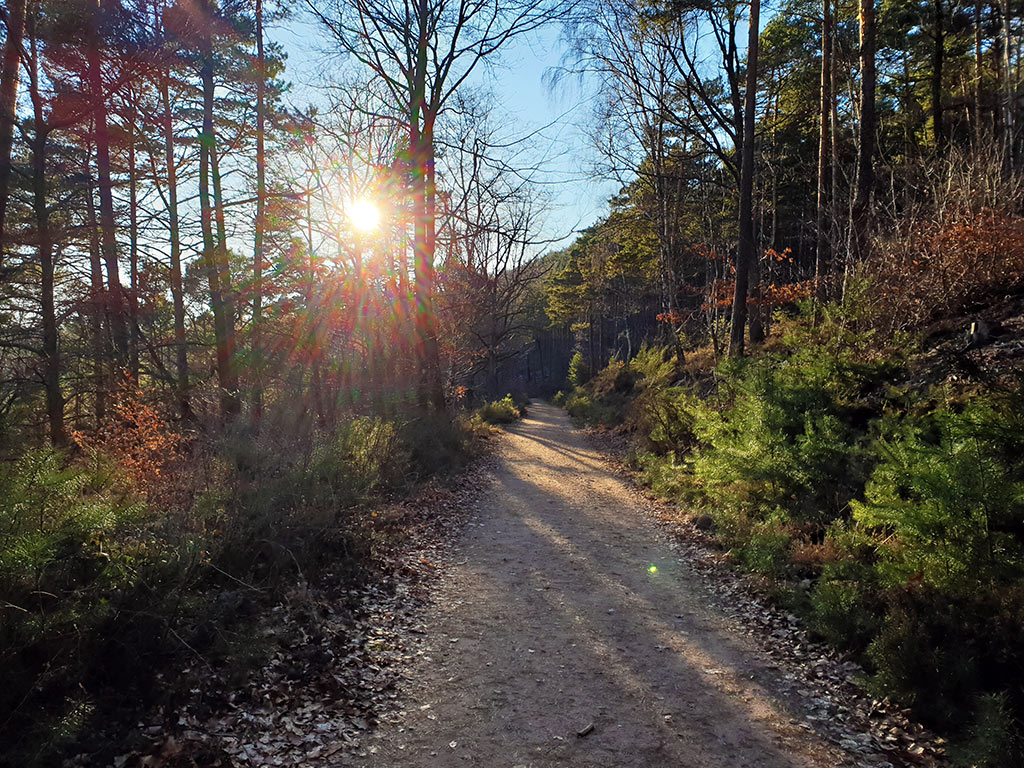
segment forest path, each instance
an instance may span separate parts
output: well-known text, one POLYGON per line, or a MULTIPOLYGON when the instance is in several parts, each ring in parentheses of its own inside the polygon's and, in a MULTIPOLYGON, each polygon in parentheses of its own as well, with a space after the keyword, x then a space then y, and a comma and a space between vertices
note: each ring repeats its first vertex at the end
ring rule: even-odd
POLYGON ((481 766, 485 768, 679 766, 738 768, 760 766, 839 766, 846 756, 799 726, 782 699, 772 694, 782 670, 732 620, 710 606, 697 577, 681 563, 658 528, 642 513, 636 496, 554 406, 534 404, 527 419, 511 428, 490 490, 485 494, 426 615, 425 653, 407 673, 403 718, 381 729, 362 764, 374 766, 481 766))

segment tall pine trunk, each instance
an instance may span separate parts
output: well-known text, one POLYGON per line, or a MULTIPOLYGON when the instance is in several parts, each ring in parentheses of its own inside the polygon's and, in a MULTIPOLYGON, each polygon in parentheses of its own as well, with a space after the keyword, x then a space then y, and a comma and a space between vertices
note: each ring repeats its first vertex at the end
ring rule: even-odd
MULTIPOLYGON (((90 271, 90 299, 89 306, 93 379, 95 389, 94 400, 94 411, 95 425, 98 429, 105 420, 108 379, 106 368, 108 357, 108 336, 109 318, 107 297, 103 282, 101 250, 98 221, 95 203, 95 186, 90 178, 86 206, 90 271)), ((90 145, 86 161, 91 160, 93 147, 90 145)))
POLYGON ((755 125, 759 23, 760 0, 751 0, 748 39, 746 85, 740 187, 739 216, 739 240, 736 256, 736 268, 730 348, 730 356, 742 356, 744 352, 745 329, 747 318, 747 300, 749 280, 755 253, 755 227, 753 215, 753 193, 755 125))
POLYGON ((944 48, 945 44, 944 11, 942 0, 933 0, 933 42, 931 84, 931 106, 933 125, 933 134, 936 152, 945 152, 947 141, 942 100, 942 92, 944 61, 945 55, 944 48))
POLYGON ((251 408, 253 421, 258 424, 262 418, 263 396, 262 299, 263 288, 262 283, 266 218, 266 165, 265 146, 266 76, 263 31, 263 0, 255 0, 255 11, 257 54, 256 154, 257 190, 253 262, 252 366, 253 383, 251 408))
POLYGON ((852 210, 854 257, 862 261, 870 257, 871 215, 871 200, 874 184, 874 155, 876 139, 876 53, 874 0, 860 0, 860 57, 861 71, 859 149, 855 198, 852 210))
POLYGON ((203 107, 200 160, 199 192, 203 243, 203 260, 209 287, 214 323, 216 367, 220 392, 220 404, 222 415, 226 418, 238 413, 237 380, 234 371, 234 349, 233 304, 229 297, 230 285, 224 281, 226 255, 224 239, 223 211, 220 201, 220 181, 216 161, 216 142, 213 124, 214 94, 212 47, 210 40, 206 39, 203 46, 200 73, 202 83, 203 107), (216 239, 214 233, 214 217, 217 222, 216 239), (211 178, 213 182, 211 196, 211 178))
POLYGON ((983 35, 981 13, 981 0, 975 0, 973 5, 974 61, 974 132, 975 146, 980 150, 982 143, 983 130, 982 125, 983 62, 982 51, 982 43, 983 35))
POLYGON ((41 284, 42 351, 43 373, 47 418, 51 442, 58 447, 65 444, 67 439, 64 424, 64 400, 60 385, 61 364, 58 345, 59 341, 55 307, 55 263, 47 197, 47 147, 49 131, 44 114, 38 75, 38 54, 33 33, 30 72, 30 93, 33 106, 35 129, 32 145, 32 186, 41 284))
POLYGON ((133 382, 138 383, 140 371, 140 333, 138 312, 139 282, 139 234, 138 211, 138 189, 136 144, 137 112, 135 106, 135 92, 129 85, 128 94, 129 104, 127 133, 128 149, 129 217, 129 281, 130 289, 128 297, 129 341, 129 370, 133 382))
POLYGON ((828 268, 831 225, 828 221, 832 170, 831 160, 832 72, 832 15, 831 0, 823 0, 820 93, 819 138, 816 204, 815 299, 818 305, 827 300, 826 279, 828 268))
POLYGON ((2 266, 6 239, 6 214, 10 191, 11 157, 16 116, 17 97, 26 12, 27 0, 7 0, 6 38, 3 51, 2 66, 0 66, 0 266, 2 266))
POLYGON ((185 327, 185 315, 182 273, 178 204, 177 171, 174 149, 173 119, 171 109, 169 86, 169 73, 163 72, 160 81, 160 94, 163 111, 163 134, 168 196, 168 233, 170 241, 170 287, 172 296, 176 373, 176 391, 180 411, 183 418, 190 418, 192 414, 189 398, 189 376, 185 327))
POLYGON ((1011 13, 1009 0, 1002 0, 1001 8, 1002 24, 1002 63, 1003 85, 1004 90, 1003 99, 1004 158, 1007 171, 1012 170, 1014 161, 1014 142, 1015 132, 1014 123, 1015 117, 1014 112, 1015 106, 1014 102, 1013 71, 1011 65, 1011 13))
POLYGON ((110 152, 110 135, 105 91, 103 86, 98 31, 93 28, 87 51, 87 75, 92 106, 97 181, 100 204, 100 222, 101 252, 107 274, 108 307, 117 366, 127 365, 129 340, 125 298, 120 278, 113 197, 110 152))

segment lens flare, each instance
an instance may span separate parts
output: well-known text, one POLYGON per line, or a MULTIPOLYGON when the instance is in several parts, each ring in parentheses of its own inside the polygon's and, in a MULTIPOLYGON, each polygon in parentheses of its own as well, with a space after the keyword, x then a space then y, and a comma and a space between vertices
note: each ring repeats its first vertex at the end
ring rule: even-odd
POLYGON ((349 205, 347 211, 347 215, 350 222, 357 231, 364 232, 371 232, 377 230, 380 225, 381 215, 378 206, 371 201, 366 199, 355 199, 349 205))
POLYGON ((656 565, 654 564, 650 564, 647 569, 649 573, 653 574, 657 573, 658 569, 656 565))

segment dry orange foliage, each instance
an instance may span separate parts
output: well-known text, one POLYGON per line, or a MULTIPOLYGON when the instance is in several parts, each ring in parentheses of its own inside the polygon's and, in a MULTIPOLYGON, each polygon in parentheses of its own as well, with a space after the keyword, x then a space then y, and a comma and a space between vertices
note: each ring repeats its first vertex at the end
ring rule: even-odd
POLYGON ((897 237, 884 244, 869 266, 869 271, 875 282, 875 297, 883 316, 888 317, 893 327, 914 327, 946 314, 962 312, 974 300, 994 291, 1005 292, 1017 289, 1024 283, 1024 218, 993 210, 986 210, 975 214, 963 214, 944 221, 917 223, 908 227, 897 237))
POLYGON ((120 383, 112 400, 110 413, 105 423, 95 432, 74 431, 71 435, 74 442, 88 453, 105 455, 113 459, 131 482, 151 502, 170 493, 175 480, 172 468, 182 462, 184 443, 182 435, 171 427, 162 413, 154 406, 144 402, 140 389, 130 376, 125 375, 120 383))
POLYGON ((768 285, 763 288, 760 302, 763 306, 776 307, 793 304, 799 301, 810 297, 813 293, 814 287, 812 280, 792 283, 768 285))

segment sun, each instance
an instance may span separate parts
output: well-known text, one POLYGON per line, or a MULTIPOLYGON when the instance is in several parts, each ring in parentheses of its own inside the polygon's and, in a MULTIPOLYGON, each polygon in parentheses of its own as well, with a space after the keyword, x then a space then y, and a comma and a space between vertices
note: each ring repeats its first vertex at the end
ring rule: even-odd
POLYGON ((351 200, 347 210, 347 215, 350 222, 357 231, 364 232, 371 232, 377 230, 380 225, 381 215, 378 206, 371 201, 364 198, 351 200))

